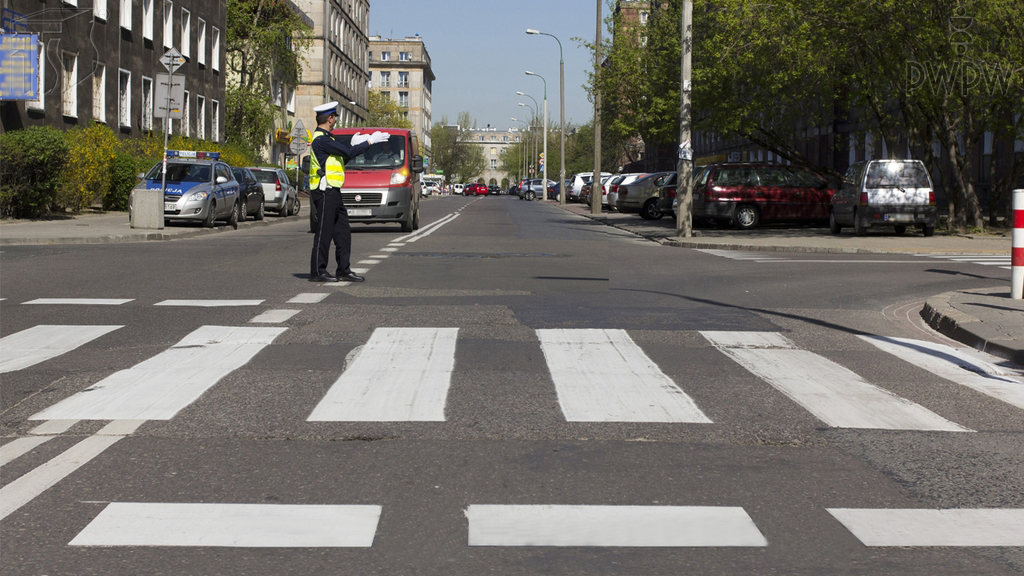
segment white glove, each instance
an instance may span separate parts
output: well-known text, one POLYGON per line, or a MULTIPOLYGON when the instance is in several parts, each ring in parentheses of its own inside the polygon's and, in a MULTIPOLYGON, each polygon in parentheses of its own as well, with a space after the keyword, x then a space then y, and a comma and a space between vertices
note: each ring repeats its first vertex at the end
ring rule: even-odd
POLYGON ((370 139, 372 137, 369 135, 365 135, 358 132, 352 136, 350 143, 351 146, 355 146, 360 144, 370 139))
POLYGON ((370 136, 368 141, 371 145, 373 144, 382 143, 389 140, 390 136, 388 133, 384 132, 377 131, 370 136))

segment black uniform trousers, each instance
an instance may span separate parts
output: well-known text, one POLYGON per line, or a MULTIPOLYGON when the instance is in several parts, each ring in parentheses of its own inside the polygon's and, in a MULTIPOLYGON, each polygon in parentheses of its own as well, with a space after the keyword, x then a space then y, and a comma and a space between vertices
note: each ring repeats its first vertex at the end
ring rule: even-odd
POLYGON ((335 243, 335 256, 338 274, 350 273, 351 231, 347 211, 342 201, 340 188, 329 187, 324 191, 314 189, 310 190, 311 200, 315 207, 318 217, 311 258, 311 276, 326 274, 329 261, 329 252, 331 241, 335 243))

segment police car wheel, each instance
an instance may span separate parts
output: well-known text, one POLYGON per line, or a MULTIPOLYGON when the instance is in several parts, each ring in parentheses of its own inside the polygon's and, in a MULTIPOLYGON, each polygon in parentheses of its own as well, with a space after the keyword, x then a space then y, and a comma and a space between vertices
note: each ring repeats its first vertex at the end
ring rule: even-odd
POLYGON ((213 228, 215 219, 214 215, 216 210, 216 204, 213 202, 211 202, 208 207, 208 211, 206 216, 202 223, 203 227, 208 228, 213 228))

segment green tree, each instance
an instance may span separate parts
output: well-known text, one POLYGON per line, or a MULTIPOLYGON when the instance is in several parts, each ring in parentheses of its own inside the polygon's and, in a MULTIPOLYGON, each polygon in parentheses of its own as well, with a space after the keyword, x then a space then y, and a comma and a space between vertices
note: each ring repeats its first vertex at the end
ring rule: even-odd
POLYGON ((301 77, 302 61, 300 54, 312 44, 311 29, 288 4, 287 0, 229 0, 227 4, 227 24, 225 49, 227 67, 230 72, 226 94, 225 124, 228 141, 243 143, 255 150, 261 149, 266 143, 273 124, 274 109, 271 100, 271 78, 278 78, 286 88, 296 86, 301 77))
POLYGON ((358 125, 369 127, 380 127, 412 129, 412 124, 405 115, 406 109, 398 105, 390 96, 388 92, 370 90, 369 95, 367 120, 358 125))

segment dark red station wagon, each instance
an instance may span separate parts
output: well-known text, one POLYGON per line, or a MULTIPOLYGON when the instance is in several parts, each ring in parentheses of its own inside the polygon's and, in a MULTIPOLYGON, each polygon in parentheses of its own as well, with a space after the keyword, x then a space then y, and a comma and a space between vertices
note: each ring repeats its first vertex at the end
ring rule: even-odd
POLYGON ((729 223, 741 229, 753 228, 763 221, 789 221, 828 220, 830 199, 835 191, 824 178, 806 168, 766 164, 746 164, 731 163, 710 165, 700 174, 693 191, 693 216, 712 219, 722 223, 729 223))

